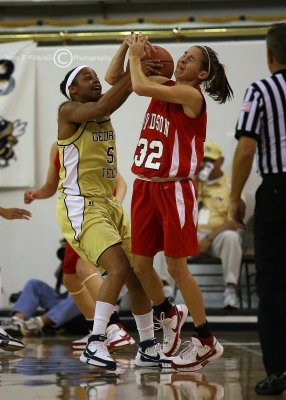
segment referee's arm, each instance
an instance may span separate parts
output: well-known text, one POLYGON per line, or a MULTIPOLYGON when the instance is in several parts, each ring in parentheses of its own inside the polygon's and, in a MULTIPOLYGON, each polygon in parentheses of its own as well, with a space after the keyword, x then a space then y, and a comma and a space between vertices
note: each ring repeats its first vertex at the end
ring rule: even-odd
POLYGON ((230 201, 231 201, 230 208, 230 214, 233 220, 238 224, 242 224, 243 220, 245 216, 245 204, 241 197, 242 191, 248 178, 251 171, 254 157, 256 150, 256 140, 248 136, 241 135, 234 155, 232 170, 231 188, 230 201))

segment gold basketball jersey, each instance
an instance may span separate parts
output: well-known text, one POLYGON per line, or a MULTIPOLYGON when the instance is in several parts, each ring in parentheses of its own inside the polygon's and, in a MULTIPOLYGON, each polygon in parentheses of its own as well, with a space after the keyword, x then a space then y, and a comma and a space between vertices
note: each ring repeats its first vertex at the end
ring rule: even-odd
POLYGON ((105 117, 100 121, 91 121, 82 123, 76 133, 69 138, 64 140, 58 140, 59 156, 61 166, 60 171, 60 180, 58 189, 62 194, 87 197, 111 197, 115 189, 117 169, 117 161, 116 150, 115 133, 109 117, 105 117))

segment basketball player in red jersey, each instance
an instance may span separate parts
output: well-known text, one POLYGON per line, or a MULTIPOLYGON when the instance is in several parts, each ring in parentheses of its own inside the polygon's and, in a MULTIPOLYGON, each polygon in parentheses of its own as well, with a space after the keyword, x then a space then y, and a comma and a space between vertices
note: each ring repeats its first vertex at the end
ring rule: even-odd
POLYGON ((197 232, 197 190, 192 178, 198 173, 203 154, 203 145, 206 135, 206 104, 200 85, 204 86, 205 91, 216 101, 223 103, 232 97, 232 90, 227 80, 223 65, 219 63, 216 53, 209 47, 196 45, 187 50, 179 59, 175 71, 176 82, 160 76, 147 77, 142 70, 140 60, 145 54, 147 38, 140 35, 131 34, 124 41, 113 60, 105 78, 110 84, 114 84, 123 72, 125 55, 129 46, 129 61, 133 90, 140 96, 153 97, 146 113, 138 144, 135 153, 132 171, 137 177, 134 183, 131 212, 131 224, 132 252, 134 256, 134 269, 145 291, 153 302, 156 317, 163 328, 164 336, 163 351, 168 356, 175 354, 181 344, 180 331, 189 311, 193 319, 196 333, 192 337, 191 343, 172 360, 172 368, 193 371, 203 368, 209 361, 219 358, 223 352, 223 348, 210 331, 206 317, 202 294, 196 282, 187 268, 187 256, 198 254, 197 232), (172 305, 164 295, 161 281, 153 266, 153 257, 160 250, 164 250, 169 272, 177 284, 187 305, 172 305))

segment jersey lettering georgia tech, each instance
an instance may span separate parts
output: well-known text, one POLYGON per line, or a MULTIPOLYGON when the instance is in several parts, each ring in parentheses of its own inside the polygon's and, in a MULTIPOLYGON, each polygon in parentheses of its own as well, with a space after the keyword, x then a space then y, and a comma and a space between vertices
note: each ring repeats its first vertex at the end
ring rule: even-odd
POLYGON ((62 194, 87 197, 111 197, 115 189, 117 169, 117 164, 115 134, 110 119, 106 117, 101 121, 90 121, 82 124, 74 135, 67 139, 58 141, 59 151, 59 157, 61 166, 60 171, 60 177, 59 190, 62 194))
MULTIPOLYGON (((206 104, 204 99, 202 112, 198 118, 190 118, 184 114, 182 106, 178 104, 152 99, 145 115, 140 136, 134 156, 134 162, 132 168, 134 174, 143 176, 148 179, 155 178, 181 177, 191 178, 197 174, 203 155, 203 144, 205 140, 206 132, 206 104)), ((176 83, 172 81, 168 81, 166 85, 171 86, 176 83)), ((200 87, 196 85, 196 89, 200 91, 200 87)))

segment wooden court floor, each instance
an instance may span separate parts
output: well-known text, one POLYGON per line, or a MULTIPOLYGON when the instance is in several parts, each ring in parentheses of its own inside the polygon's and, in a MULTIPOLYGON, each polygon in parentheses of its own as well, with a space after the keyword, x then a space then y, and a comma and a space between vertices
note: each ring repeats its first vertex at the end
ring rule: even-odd
MULTIPOLYGON (((79 360, 80 353, 73 353, 68 344, 79 337, 60 335, 37 338, 24 338, 25 348, 19 352, 6 352, 0 349, 0 400, 139 400, 234 400, 251 399, 272 400, 282 398, 284 396, 257 396, 254 392, 254 387, 257 381, 265 378, 262 362, 261 354, 256 331, 236 332, 214 332, 225 348, 223 357, 209 364, 203 369, 195 373, 186 373, 170 371, 163 372, 155 368, 135 368, 133 362, 137 349, 136 345, 112 354, 118 363, 117 371, 108 373, 91 370, 89 366, 82 364, 79 360)), ((183 331, 183 341, 188 340, 189 331, 183 331)), ((137 333, 130 332, 137 341, 137 333)))

